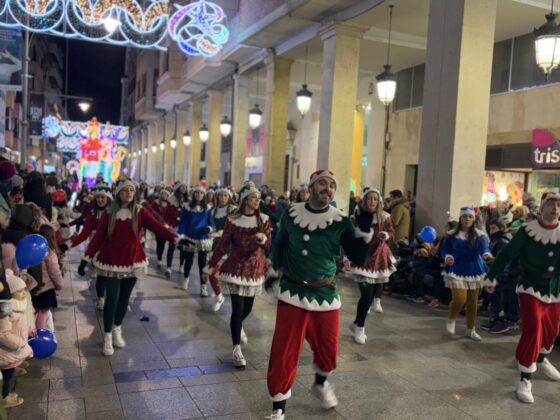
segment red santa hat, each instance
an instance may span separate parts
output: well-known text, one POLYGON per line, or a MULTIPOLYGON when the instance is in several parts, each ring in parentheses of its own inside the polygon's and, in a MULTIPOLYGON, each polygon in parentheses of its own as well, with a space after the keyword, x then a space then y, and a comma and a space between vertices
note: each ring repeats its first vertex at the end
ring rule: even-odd
POLYGON ((545 193, 544 192, 541 198, 541 208, 545 205, 547 201, 552 200, 556 200, 560 201, 560 195, 556 188, 550 191, 545 193))
POLYGON ((337 181, 333 172, 327 169, 320 169, 315 172, 311 174, 309 184, 310 188, 313 184, 313 183, 322 178, 328 178, 333 181, 337 184, 337 181))

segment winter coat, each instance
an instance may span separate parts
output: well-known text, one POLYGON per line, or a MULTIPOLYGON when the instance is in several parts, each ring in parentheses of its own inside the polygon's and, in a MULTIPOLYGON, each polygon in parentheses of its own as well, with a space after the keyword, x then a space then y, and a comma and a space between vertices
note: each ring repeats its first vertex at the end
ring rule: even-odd
POLYGON ((15 314, 17 319, 14 321, 14 318, 6 317, 0 319, 0 369, 8 369, 17 367, 26 359, 33 356, 33 352, 27 341, 27 332, 26 330, 24 336, 14 333, 14 328, 21 330, 17 325, 20 321, 20 318, 24 318, 23 313, 18 313, 19 315, 15 314), (15 328, 13 322, 17 323, 15 328))
POLYGON ((406 198, 399 198, 401 199, 394 200, 391 205, 391 219, 396 232, 396 241, 403 240, 408 240, 410 228, 410 206, 406 198))
POLYGON ((55 252, 51 250, 41 265, 42 266, 42 270, 44 285, 43 287, 36 291, 36 294, 40 294, 49 290, 53 289, 57 290, 61 290, 63 286, 64 280, 62 272, 60 268, 59 261, 57 256, 55 252))
POLYGON ((27 176, 24 187, 24 196, 25 202, 30 202, 34 203, 42 209, 44 210, 49 221, 52 220, 52 201, 50 196, 46 190, 42 174, 36 171, 33 171, 27 176))
POLYGON ((14 274, 22 279, 26 284, 27 290, 33 290, 39 285, 33 276, 29 274, 27 270, 20 270, 17 264, 15 257, 16 252, 16 248, 13 244, 9 243, 5 243, 1 245, 2 253, 2 259, 5 270, 12 270, 14 274))

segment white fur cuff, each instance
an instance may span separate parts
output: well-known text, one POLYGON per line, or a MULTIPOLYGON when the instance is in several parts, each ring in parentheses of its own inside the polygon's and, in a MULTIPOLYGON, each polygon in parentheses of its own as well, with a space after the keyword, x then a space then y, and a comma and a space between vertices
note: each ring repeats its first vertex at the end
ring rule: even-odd
POLYGON ((358 238, 362 238, 366 244, 370 242, 373 238, 374 232, 373 234, 373 229, 369 230, 371 231, 367 233, 362 231, 358 228, 356 228, 355 233, 355 237, 358 238))

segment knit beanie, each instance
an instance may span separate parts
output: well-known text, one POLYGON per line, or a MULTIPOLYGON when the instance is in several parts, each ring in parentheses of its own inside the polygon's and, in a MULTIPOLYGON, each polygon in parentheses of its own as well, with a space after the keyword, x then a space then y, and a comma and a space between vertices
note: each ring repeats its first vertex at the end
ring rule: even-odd
POLYGON ((7 283, 8 283, 10 290, 12 294, 17 292, 26 288, 26 284, 21 278, 16 276, 11 269, 6 269, 5 271, 7 283))

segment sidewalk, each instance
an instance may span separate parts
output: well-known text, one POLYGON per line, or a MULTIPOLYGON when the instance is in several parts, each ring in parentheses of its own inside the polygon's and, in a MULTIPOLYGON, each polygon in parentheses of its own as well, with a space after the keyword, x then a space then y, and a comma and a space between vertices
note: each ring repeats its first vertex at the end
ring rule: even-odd
MULTIPOLYGON (((54 357, 45 361, 32 360, 26 376, 18 379, 16 392, 25 399, 24 405, 10 410, 10 419, 104 419, 180 419, 203 418, 230 419, 261 419, 270 413, 271 406, 266 387, 268 356, 275 318, 274 300, 263 294, 256 300, 253 312, 244 326, 250 341, 243 351, 248 363, 246 370, 236 370, 230 361, 232 347, 229 332, 230 298, 218 313, 209 311, 213 298, 201 299, 198 294, 198 279, 192 275, 188 293, 176 288, 183 276, 176 270, 171 281, 153 269, 155 257, 150 253, 152 266, 131 299, 131 309, 122 327, 128 345, 109 358, 102 355, 102 313, 95 311, 95 289, 75 273, 81 253, 72 251, 67 259, 66 285, 59 295, 59 306, 54 315, 59 348, 54 357), (149 322, 139 321, 144 315, 150 318, 149 322)), ((343 297, 339 366, 332 378, 340 403, 336 410, 325 412, 311 392, 313 379, 312 356, 307 346, 302 357, 297 381, 287 408, 287 419, 513 419, 550 419, 558 416, 560 384, 547 381, 538 372, 533 379, 535 405, 517 403, 513 391, 518 375, 513 357, 517 335, 490 337, 483 331, 483 343, 476 343, 461 337, 452 339, 444 335, 445 312, 431 310, 425 306, 386 297, 382 301, 385 313, 370 315, 366 323, 367 345, 354 344, 347 326, 353 321, 359 291, 352 281, 340 280, 343 297)), ((560 357, 555 351, 550 360, 560 367, 560 357)), ((457 332, 464 332, 464 320, 458 320, 457 332)))

